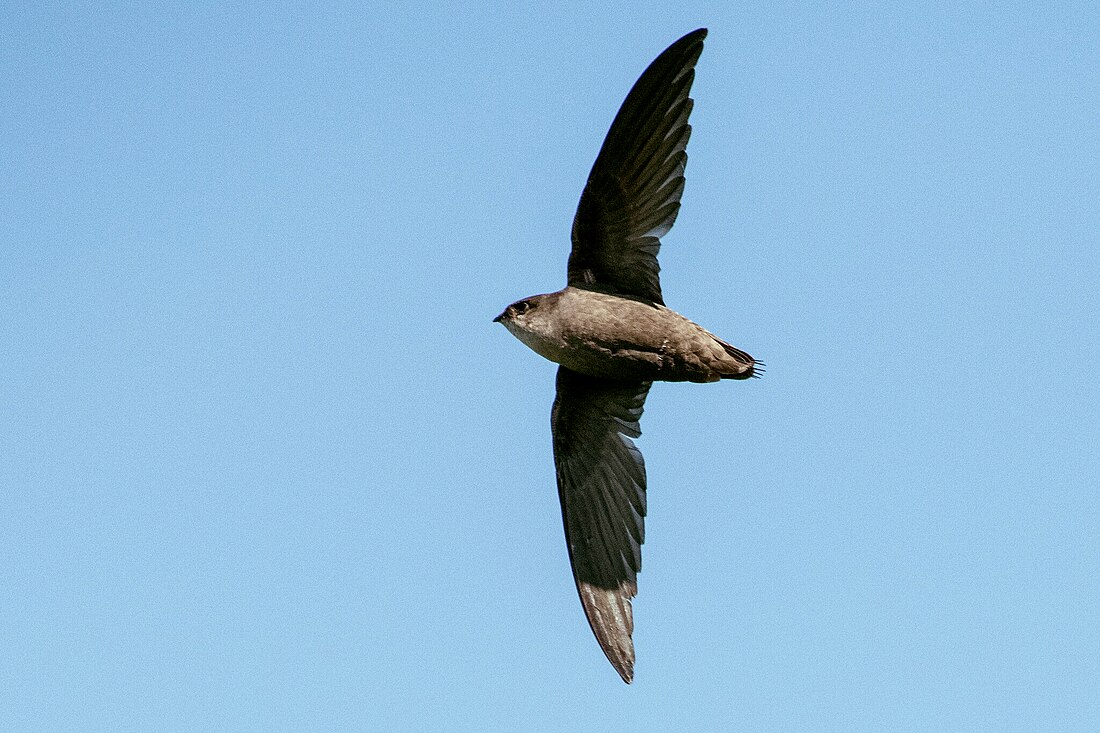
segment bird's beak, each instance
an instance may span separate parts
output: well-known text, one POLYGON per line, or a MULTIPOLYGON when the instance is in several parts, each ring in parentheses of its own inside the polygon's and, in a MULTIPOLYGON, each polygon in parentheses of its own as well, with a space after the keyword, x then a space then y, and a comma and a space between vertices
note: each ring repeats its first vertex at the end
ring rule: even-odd
POLYGON ((502 313, 493 319, 493 323, 498 323, 502 321, 504 317, 505 313, 502 312, 502 313))

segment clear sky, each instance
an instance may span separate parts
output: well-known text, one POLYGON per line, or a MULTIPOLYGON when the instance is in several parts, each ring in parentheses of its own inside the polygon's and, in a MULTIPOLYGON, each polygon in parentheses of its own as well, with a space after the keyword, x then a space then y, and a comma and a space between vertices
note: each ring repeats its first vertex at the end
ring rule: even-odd
POLYGON ((1100 731, 1100 7, 1095 3, 766 4, 496 2, 386 5, 5 4, 0 18, 0 730, 1019 730, 1100 731), (563 286, 572 212, 609 122, 637 75, 670 42, 700 25, 711 29, 698 69, 684 207, 661 252, 666 302, 769 365, 761 381, 655 385, 642 422, 650 508, 636 616, 636 683, 626 687, 606 661, 586 625, 570 576, 554 481, 548 420, 555 369, 490 320, 513 300, 563 286))

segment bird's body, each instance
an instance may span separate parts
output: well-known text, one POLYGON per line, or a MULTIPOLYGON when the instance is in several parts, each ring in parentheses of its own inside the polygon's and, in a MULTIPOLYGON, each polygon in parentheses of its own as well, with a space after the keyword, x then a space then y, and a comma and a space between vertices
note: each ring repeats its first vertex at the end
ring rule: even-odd
POLYGON ((574 218, 566 288, 515 302, 495 319, 534 351, 559 365, 551 422, 556 475, 569 554, 577 589, 588 621, 607 657, 626 682, 633 680, 632 599, 636 593, 646 510, 646 478, 643 457, 631 440, 641 434, 639 423, 647 393, 653 381, 711 382, 755 376, 757 365, 753 358, 663 305, 657 258, 661 238, 672 226, 679 209, 691 129, 687 122, 693 103, 689 93, 707 29, 696 29, 670 46, 643 73, 620 108, 591 171, 574 218))
POLYGON ((754 363, 751 357, 729 345, 688 319, 662 305, 643 300, 572 287, 559 291, 526 299, 503 314, 501 320, 511 333, 541 356, 581 374, 597 378, 623 380, 712 382, 723 378, 742 379, 753 375, 754 363))

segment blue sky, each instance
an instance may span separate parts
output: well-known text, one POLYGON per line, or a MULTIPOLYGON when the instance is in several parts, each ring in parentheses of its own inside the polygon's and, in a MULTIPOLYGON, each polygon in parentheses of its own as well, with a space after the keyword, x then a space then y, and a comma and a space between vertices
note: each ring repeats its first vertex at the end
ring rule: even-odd
POLYGON ((1100 9, 1094 2, 888 5, 681 3, 584 4, 378 5, 6 5, 0 15, 0 559, 0 728, 7 730, 1100 730, 1100 296, 1100 9), (701 25, 711 29, 698 69, 685 205, 661 252, 666 302, 769 365, 762 381, 653 387, 642 423, 650 508, 636 616, 636 683, 624 686, 590 636, 569 575, 548 437, 554 369, 490 321, 510 301, 563 286, 570 223, 584 179, 617 107, 646 64, 677 37, 701 25))

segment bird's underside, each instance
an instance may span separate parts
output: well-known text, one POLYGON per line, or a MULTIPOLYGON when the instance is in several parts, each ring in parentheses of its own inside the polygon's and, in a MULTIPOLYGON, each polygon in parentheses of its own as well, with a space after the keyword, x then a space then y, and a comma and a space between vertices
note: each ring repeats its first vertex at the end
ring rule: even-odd
POLYGON ((755 362, 751 357, 683 316, 659 304, 569 286, 561 291, 528 299, 531 304, 523 315, 504 323, 520 340, 542 356, 583 375, 613 380, 714 382, 723 379, 745 379, 754 375, 755 362))
POLYGON ((672 44, 641 75, 616 115, 586 183, 573 224, 567 288, 556 293, 534 296, 512 304, 496 319, 532 349, 559 365, 551 422, 556 475, 568 548, 576 585, 587 619, 606 656, 628 684, 633 678, 634 653, 631 599, 636 595, 646 510, 645 461, 631 439, 640 436, 639 420, 652 381, 709 381, 753 377, 757 368, 753 358, 664 306, 657 259, 661 238, 674 224, 683 190, 692 103, 689 93, 707 29, 697 29, 672 44))

